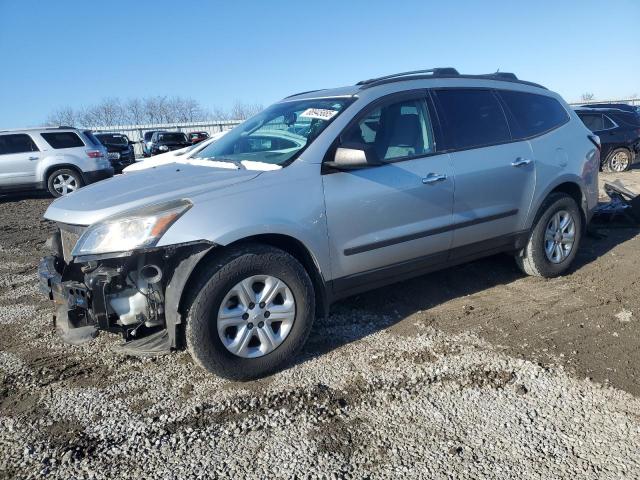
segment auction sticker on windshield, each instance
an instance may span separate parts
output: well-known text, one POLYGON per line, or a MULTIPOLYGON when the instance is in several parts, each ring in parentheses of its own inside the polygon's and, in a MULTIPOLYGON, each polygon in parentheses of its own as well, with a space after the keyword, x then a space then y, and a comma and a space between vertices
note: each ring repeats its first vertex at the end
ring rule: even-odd
POLYGON ((298 116, 301 118, 309 118, 325 120, 329 120, 339 112, 335 110, 325 109, 313 108, 309 108, 303 112, 298 116))

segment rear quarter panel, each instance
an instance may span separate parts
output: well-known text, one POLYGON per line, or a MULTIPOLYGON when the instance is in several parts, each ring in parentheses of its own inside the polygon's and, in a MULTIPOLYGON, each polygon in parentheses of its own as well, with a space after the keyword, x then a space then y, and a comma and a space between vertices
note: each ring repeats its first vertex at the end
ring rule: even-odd
POLYGON ((577 116, 561 99, 557 97, 565 107, 570 117, 570 121, 559 128, 541 136, 529 140, 533 151, 536 165, 537 183, 529 215, 527 221, 528 228, 531 228, 541 205, 550 192, 560 185, 567 182, 575 183, 580 187, 583 195, 582 206, 588 219, 597 205, 598 197, 598 175, 600 160, 600 154, 588 137, 591 133, 577 116))

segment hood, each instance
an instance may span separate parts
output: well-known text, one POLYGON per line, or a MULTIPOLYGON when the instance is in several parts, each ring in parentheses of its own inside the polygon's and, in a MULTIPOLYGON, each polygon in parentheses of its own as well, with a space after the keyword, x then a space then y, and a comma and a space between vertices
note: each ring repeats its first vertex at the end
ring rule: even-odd
POLYGON ((260 171, 215 168, 183 164, 179 165, 173 164, 125 175, 118 175, 114 177, 80 189, 73 193, 55 200, 46 211, 44 217, 49 220, 76 225, 89 225, 120 212, 150 204, 182 198, 191 198, 199 194, 206 193, 254 178, 259 175, 260 171))

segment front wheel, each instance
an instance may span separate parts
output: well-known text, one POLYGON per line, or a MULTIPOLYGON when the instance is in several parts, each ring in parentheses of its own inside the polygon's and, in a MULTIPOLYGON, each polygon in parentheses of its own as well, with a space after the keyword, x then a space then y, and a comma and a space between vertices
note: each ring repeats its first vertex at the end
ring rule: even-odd
POLYGON ((551 278, 562 274, 569 268, 575 257, 580 243, 582 232, 582 216, 579 208, 574 199, 565 193, 554 193, 549 196, 542 205, 526 246, 520 254, 516 256, 516 263, 523 272, 529 275, 551 278))
POLYGON ((188 350, 196 362, 205 369, 226 378, 238 380, 248 380, 262 377, 276 371, 292 358, 304 344, 309 334, 314 318, 315 305, 313 285, 306 271, 294 257, 279 249, 262 245, 249 245, 231 250, 197 275, 191 299, 186 300, 187 317, 185 335, 188 350))

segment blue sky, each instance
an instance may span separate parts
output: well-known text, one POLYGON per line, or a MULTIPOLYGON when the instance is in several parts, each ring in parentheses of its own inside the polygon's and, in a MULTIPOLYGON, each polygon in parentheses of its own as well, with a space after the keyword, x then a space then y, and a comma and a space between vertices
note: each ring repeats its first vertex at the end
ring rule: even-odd
POLYGON ((296 0, 232 1, 71 1, 0 0, 0 128, 40 125, 51 110, 65 106, 80 107, 96 103, 107 96, 125 98, 153 95, 178 95, 195 98, 206 108, 229 108, 235 100, 268 104, 296 91, 350 84, 364 78, 395 72, 437 66, 453 66, 466 73, 485 73, 497 70, 515 72, 519 77, 542 83, 572 101, 588 90, 601 99, 640 94, 640 0, 582 1, 393 1, 325 0, 313 2, 296 0))

